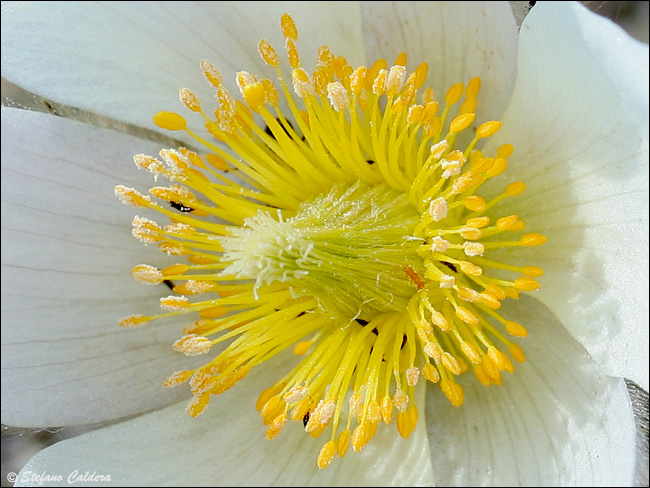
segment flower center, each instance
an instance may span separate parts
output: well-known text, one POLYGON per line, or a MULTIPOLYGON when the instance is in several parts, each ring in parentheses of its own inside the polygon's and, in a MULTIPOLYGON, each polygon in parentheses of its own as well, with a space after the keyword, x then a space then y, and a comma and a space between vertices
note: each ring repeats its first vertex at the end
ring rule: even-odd
POLYGON ((138 264, 132 272, 136 279, 149 285, 168 284, 176 294, 160 299, 165 312, 153 317, 135 314, 120 321, 123 327, 143 326, 158 318, 195 313, 199 319, 186 326, 174 349, 190 356, 219 351, 198 369, 176 372, 164 383, 168 388, 188 382, 193 396, 186 411, 193 417, 203 413, 212 395, 223 393, 259 365, 287 349, 304 358, 259 396, 257 405, 272 440, 290 420, 299 421, 313 437, 329 432, 316 462, 323 469, 337 456, 344 456, 350 445, 358 452, 372 438, 379 423, 396 423, 398 432, 407 438, 417 423, 418 411, 412 401, 420 376, 437 385, 455 407, 463 404, 463 390, 454 378, 469 370, 485 385, 502 383, 501 371, 515 371, 509 356, 522 363, 525 358, 520 346, 509 338, 528 335, 525 327, 500 315, 501 301, 537 289, 541 268, 506 264, 489 257, 492 249, 539 246, 547 240, 539 234, 517 235, 525 226, 518 216, 495 213, 499 202, 526 190, 523 181, 506 184, 503 193, 487 200, 480 194, 483 183, 504 173, 513 146, 504 145, 487 157, 476 145, 499 130, 501 123, 492 120, 474 127, 480 78, 452 86, 444 97, 442 111, 430 88, 418 96, 426 77, 426 63, 407 74, 405 54, 390 67, 381 59, 370 68, 351 66, 324 46, 319 51, 315 70, 310 75, 302 68, 296 47, 297 29, 286 13, 281 21, 291 72, 290 84, 284 76, 275 49, 266 41, 260 41, 259 52, 266 63, 277 70, 281 91, 270 80, 242 71, 236 77, 243 102, 232 98, 215 67, 204 60, 200 67, 214 89, 220 106, 208 115, 190 90, 181 89, 180 97, 185 106, 202 117, 205 128, 218 142, 211 142, 189 129, 183 116, 161 111, 153 118, 158 127, 184 131, 204 146, 202 151, 162 150, 160 160, 143 154, 133 157, 137 166, 174 183, 149 189, 150 196, 120 185, 114 191, 125 204, 157 210, 172 220, 166 227, 136 215, 132 234, 145 243, 156 243, 161 251, 188 260, 162 269, 138 264), (461 148, 456 136, 472 127, 473 134, 461 148), (280 108, 280 91, 290 111, 280 108))
POLYGON ((274 217, 269 211, 261 212, 245 221, 243 226, 232 230, 231 234, 222 238, 223 260, 230 263, 222 273, 242 279, 250 278, 256 281, 255 291, 263 284, 278 282, 291 283, 297 295, 310 295, 318 300, 320 312, 331 317, 362 317, 367 320, 382 312, 405 310, 415 290, 402 270, 407 266, 422 262, 417 253, 418 241, 408 239, 419 220, 419 215, 404 193, 392 189, 383 183, 372 187, 358 183, 351 186, 337 185, 329 192, 303 204, 295 216, 284 221, 279 210, 274 217))

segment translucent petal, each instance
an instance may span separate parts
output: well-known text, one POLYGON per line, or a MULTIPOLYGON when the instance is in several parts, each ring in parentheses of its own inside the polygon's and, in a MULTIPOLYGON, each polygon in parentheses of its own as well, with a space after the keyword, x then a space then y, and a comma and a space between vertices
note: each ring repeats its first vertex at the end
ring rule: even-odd
POLYGON ((482 77, 482 85, 478 108, 479 122, 500 118, 512 90, 516 71, 517 43, 517 27, 508 2, 401 2, 363 2, 364 37, 369 64, 378 58, 384 58, 392 64, 399 53, 406 52, 409 62, 408 67, 413 70, 422 62, 427 62, 429 67, 426 86, 432 86, 439 101, 444 105, 444 95, 451 86, 460 82, 465 84, 476 75, 482 77))
POLYGON ((360 28, 360 10, 356 2, 326 2, 306 4, 302 2, 168 2, 60 3, 54 8, 49 2, 2 2, 2 73, 9 81, 47 98, 142 127, 156 129, 150 118, 159 110, 183 111, 184 107, 178 100, 178 88, 186 87, 196 92, 210 113, 214 104, 214 89, 205 82, 199 68, 201 59, 207 59, 219 67, 227 87, 236 92, 235 72, 243 70, 276 79, 273 68, 265 66, 258 53, 257 45, 261 38, 268 38, 282 55, 284 43, 280 27, 280 16, 287 11, 293 15, 299 30, 298 48, 304 53, 307 67, 314 64, 317 50, 323 43, 357 63, 364 62, 360 28))
POLYGON ((605 376, 547 307, 532 298, 522 297, 521 301, 506 308, 507 316, 529 327, 529 336, 520 343, 528 357, 524 364, 515 363, 515 373, 504 373, 503 384, 486 387, 470 376, 464 381, 465 403, 461 408, 453 408, 444 397, 435 391, 429 396, 427 406, 428 431, 432 449, 437 484, 441 486, 632 486, 635 466, 635 426, 631 407, 624 381, 605 376))
POLYGON ((136 331, 123 330, 116 324, 122 317, 136 313, 156 313, 158 298, 170 294, 165 286, 149 287, 133 282, 129 269, 144 261, 159 265, 168 260, 131 238, 130 221, 135 209, 123 207, 114 196, 113 188, 116 183, 136 184, 152 179, 129 162, 135 152, 154 151, 154 144, 108 130, 89 127, 57 117, 2 107, 2 422, 17 426, 56 426, 98 422, 126 416, 160 407, 177 400, 177 393, 163 390, 161 382, 182 364, 188 366, 186 359, 172 351, 170 345, 180 334, 179 328, 167 325, 136 331))
MULTIPOLYGON (((407 439, 400 438, 394 425, 379 425, 375 438, 359 453, 349 451, 343 459, 335 458, 327 469, 319 470, 316 461, 320 448, 329 438, 329 430, 315 440, 305 433, 301 422, 289 422, 275 439, 269 441, 264 438, 264 426, 254 406, 258 393, 271 384, 289 363, 274 359, 227 392, 212 399, 206 411, 195 419, 188 418, 182 405, 177 405, 57 444, 35 456, 21 472, 55 472, 68 473, 75 469, 111 475, 111 480, 117 485, 140 486, 239 486, 429 486, 433 483, 425 427, 418 429, 407 439), (120 446, 119 450, 114 448, 116 441, 120 446)), ((421 408, 420 415, 424 415, 423 394, 419 400, 421 408)), ((425 425, 422 417, 419 424, 425 425)))
POLYGON ((610 374, 628 377, 648 389, 648 47, 633 40, 612 23, 573 3, 551 2, 536 5, 522 25, 517 84, 495 144, 513 143, 515 151, 506 174, 510 180, 525 180, 528 189, 523 196, 506 200, 500 208, 505 216, 515 212, 527 223, 527 231, 544 233, 548 238, 548 243, 525 254, 526 264, 544 267, 545 272, 538 295, 610 374))

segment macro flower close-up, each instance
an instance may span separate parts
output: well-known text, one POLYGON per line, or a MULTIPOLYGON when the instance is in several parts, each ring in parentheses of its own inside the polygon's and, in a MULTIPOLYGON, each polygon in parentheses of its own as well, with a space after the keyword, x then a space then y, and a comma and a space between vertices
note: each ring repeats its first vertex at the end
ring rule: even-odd
POLYGON ((506 486, 647 486, 648 294, 648 46, 575 2, 455 2, 2 2, 2 424, 15 432, 62 428, 82 431, 42 450, 6 478, 19 486, 506 486))

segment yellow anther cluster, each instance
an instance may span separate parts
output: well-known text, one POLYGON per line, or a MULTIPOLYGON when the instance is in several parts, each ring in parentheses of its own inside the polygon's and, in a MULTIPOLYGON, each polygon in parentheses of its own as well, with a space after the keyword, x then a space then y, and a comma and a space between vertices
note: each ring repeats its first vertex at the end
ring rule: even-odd
POLYGON ((259 395, 257 406, 271 440, 294 420, 312 437, 327 436, 316 462, 321 469, 351 450, 361 451, 382 424, 394 423, 399 434, 408 438, 419 420, 414 391, 427 382, 437 385, 453 406, 463 405, 464 391, 455 378, 470 371, 485 386, 503 382, 502 373, 515 371, 510 358, 520 363, 526 359, 516 340, 527 335, 527 328, 500 315, 502 302, 538 288, 543 271, 535 266, 515 266, 493 259, 493 249, 514 248, 519 251, 544 244, 546 237, 535 233, 520 235, 525 226, 519 215, 498 214, 498 202, 524 193, 524 182, 505 182, 502 195, 482 195, 483 182, 507 175, 507 163, 515 148, 506 143, 494 154, 486 155, 476 146, 500 130, 500 121, 480 121, 480 78, 453 85, 439 102, 426 84, 427 64, 409 70, 406 54, 400 54, 392 65, 382 58, 371 65, 354 67, 325 46, 318 50, 314 71, 304 69, 297 49, 298 29, 287 13, 280 20, 290 72, 284 73, 276 50, 266 39, 259 42, 259 54, 272 72, 264 75, 240 71, 236 77, 240 100, 229 93, 217 68, 204 59, 200 67, 215 96, 217 107, 207 112, 189 88, 178 91, 180 100, 218 143, 194 133, 180 114, 159 111, 153 122, 163 129, 184 131, 203 147, 198 153, 185 148, 163 149, 158 156, 135 155, 135 166, 170 181, 170 185, 152 187, 147 195, 120 185, 114 191, 124 204, 154 210, 170 218, 166 226, 137 215, 133 220, 133 236, 171 256, 182 256, 185 261, 161 269, 141 264, 131 270, 135 280, 151 285, 166 284, 175 294, 159 299, 164 312, 155 316, 133 315, 120 321, 122 327, 139 327, 159 318, 194 314, 172 348, 188 356, 212 354, 200 368, 173 373, 163 385, 170 388, 187 383, 192 396, 186 411, 194 418, 207 408, 211 395, 222 394, 271 357, 290 349, 298 357, 295 366, 259 395))

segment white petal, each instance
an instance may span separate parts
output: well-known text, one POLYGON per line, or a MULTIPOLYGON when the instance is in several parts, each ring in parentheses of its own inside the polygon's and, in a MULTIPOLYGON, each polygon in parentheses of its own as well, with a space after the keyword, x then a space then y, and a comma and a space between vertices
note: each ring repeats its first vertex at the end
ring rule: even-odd
POLYGON ((478 121, 483 122, 500 117, 509 98, 513 86, 516 69, 517 45, 517 27, 508 2, 363 2, 364 37, 369 64, 381 57, 392 63, 400 52, 408 54, 409 66, 413 69, 422 62, 427 62, 429 67, 426 86, 432 86, 439 101, 444 104, 444 95, 451 86, 459 82, 466 84, 472 77, 479 76, 483 79, 478 108, 478 121))
MULTIPOLYGON (((113 484, 127 486, 363 486, 420 486, 433 484, 425 428, 418 429, 407 439, 402 439, 393 425, 380 425, 375 436, 360 454, 350 450, 343 459, 335 458, 327 469, 319 470, 316 461, 320 448, 329 438, 329 430, 315 440, 305 433, 301 422, 289 422, 275 439, 269 441, 264 438, 265 427, 255 408, 256 399, 262 389, 271 385, 289 363, 274 359, 227 392, 212 398, 207 410, 197 419, 188 418, 182 405, 177 405, 57 444, 35 456, 21 472, 46 472, 67 474, 73 470, 110 474, 113 484)), ((421 418, 419 424, 424 425, 425 418, 421 418)))
POLYGON ((507 308, 508 317, 529 327, 529 336, 521 342, 528 358, 524 364, 515 363, 515 373, 503 375, 503 384, 485 387, 470 375, 464 380, 465 402, 460 408, 451 407, 446 398, 437 391, 430 395, 427 407, 428 430, 432 453, 437 485, 449 486, 632 486, 635 466, 635 425, 627 391, 623 381, 605 376, 595 365, 580 345, 575 342, 548 309, 533 299, 524 296, 519 304, 507 308))
POLYGON ((234 76, 236 71, 244 70, 276 78, 274 70, 265 66, 258 53, 257 44, 261 38, 270 39, 282 57, 284 43, 280 27, 280 17, 285 11, 293 14, 300 34, 298 45, 308 65, 313 65, 318 47, 325 43, 338 53, 345 52, 351 62, 364 62, 360 28, 360 8, 353 2, 185 2, 180 3, 158 2, 97 2, 49 4, 45 2, 2 2, 2 77, 41 96, 153 130, 152 115, 159 110, 183 111, 183 106, 178 100, 178 88, 187 87, 194 91, 208 109, 215 105, 213 98, 214 91, 203 79, 199 66, 201 59, 207 59, 219 66, 227 86, 236 92, 234 76))
POLYGON ((538 297, 549 305, 570 331, 612 375, 626 376, 648 389, 648 47, 633 40, 612 23, 573 3, 549 2, 536 5, 522 26, 517 84, 496 143, 510 142, 516 147, 507 174, 508 181, 522 179, 529 187, 522 197, 509 199, 501 206, 505 215, 516 213, 527 223, 527 232, 540 232, 548 237, 548 243, 527 253, 528 264, 542 266, 546 271, 538 297))
POLYGON ((184 322, 134 331, 121 329, 117 324, 122 317, 136 313, 157 313, 158 297, 168 295, 169 290, 135 283, 129 273, 133 266, 147 260, 163 262, 154 248, 146 249, 130 236, 130 223, 135 209, 122 206, 112 193, 114 184, 150 180, 149 175, 137 170, 132 161, 132 154, 143 151, 153 151, 156 145, 107 130, 92 128, 57 117, 14 109, 2 108, 2 422, 18 426, 54 426, 105 421, 160 407, 178 399, 178 393, 163 390, 161 382, 176 369, 189 365, 184 358, 171 350, 171 344, 179 335, 184 322))

